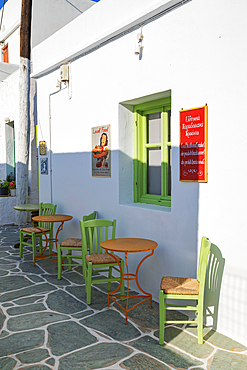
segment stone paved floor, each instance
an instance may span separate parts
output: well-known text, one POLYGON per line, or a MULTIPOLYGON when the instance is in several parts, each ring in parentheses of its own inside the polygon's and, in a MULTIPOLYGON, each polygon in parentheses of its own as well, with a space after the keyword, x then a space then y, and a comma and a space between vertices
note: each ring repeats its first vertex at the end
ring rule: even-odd
POLYGON ((23 259, 19 259, 19 249, 13 248, 14 244, 19 241, 19 228, 12 226, 0 227, 0 370, 21 369, 38 370, 53 369, 68 370, 113 369, 150 370, 187 369, 234 370, 247 369, 247 348, 238 343, 207 328, 204 329, 205 344, 197 345, 196 328, 192 326, 168 326, 165 333, 166 344, 161 347, 158 343, 158 304, 154 302, 154 309, 150 309, 149 304, 145 303, 130 312, 128 325, 124 324, 124 317, 119 307, 112 304, 108 309, 107 304, 106 284, 95 284, 92 293, 92 306, 86 306, 84 283, 80 268, 76 269, 71 272, 64 270, 62 280, 56 280, 57 269, 56 262, 48 261, 41 261, 34 266, 32 262, 32 254, 30 249, 26 248, 23 259))

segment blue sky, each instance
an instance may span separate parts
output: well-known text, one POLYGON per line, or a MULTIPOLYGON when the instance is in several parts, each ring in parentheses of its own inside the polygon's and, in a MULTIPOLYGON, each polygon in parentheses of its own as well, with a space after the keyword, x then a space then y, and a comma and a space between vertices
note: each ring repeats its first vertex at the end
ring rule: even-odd
MULTIPOLYGON (((4 0, 0 0, 0 10, 2 8, 4 1, 4 0)), ((5 3, 8 1, 9 0, 5 0, 5 3)))

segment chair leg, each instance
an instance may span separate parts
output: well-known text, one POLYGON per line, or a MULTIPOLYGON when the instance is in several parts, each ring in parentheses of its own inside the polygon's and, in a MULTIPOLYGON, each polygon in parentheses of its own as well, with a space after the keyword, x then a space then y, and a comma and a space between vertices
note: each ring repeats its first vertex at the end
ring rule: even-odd
POLYGON ((42 237, 42 236, 41 234, 39 237, 38 245, 39 243, 39 252, 40 254, 43 250, 42 237))
POLYGON ((203 344, 203 311, 202 307, 198 307, 197 316, 197 322, 198 338, 198 344, 203 344))
POLYGON ((162 289, 159 293, 159 344, 163 345, 164 343, 164 328, 165 316, 165 312, 164 295, 162 289))
POLYGON ((71 271, 72 269, 72 265, 71 267, 72 261, 72 251, 70 250, 68 250, 68 255, 70 255, 70 257, 68 257, 68 264, 69 262, 68 270, 71 271))
POLYGON ((20 229, 20 256, 22 259, 23 255, 23 243, 22 245, 23 241, 23 233, 20 229))
POLYGON ((35 264, 36 249, 36 237, 35 233, 32 233, 32 242, 33 256, 33 261, 35 264))
MULTIPOLYGON (((122 283, 120 289, 120 294, 123 295, 125 294, 125 289, 124 280, 122 280, 122 283)), ((124 274, 124 260, 121 260, 121 262, 122 274, 124 274)), ((125 300, 125 297, 121 297, 120 300, 123 301, 125 300)))
POLYGON ((57 248, 57 252, 58 264, 58 272, 57 279, 60 280, 61 278, 62 262, 62 257, 61 255, 62 251, 61 253, 60 243, 57 248))
POLYGON ((90 305, 91 303, 91 291, 92 275, 92 264, 90 261, 88 264, 88 267, 86 275, 86 288, 87 300, 87 304, 90 305))

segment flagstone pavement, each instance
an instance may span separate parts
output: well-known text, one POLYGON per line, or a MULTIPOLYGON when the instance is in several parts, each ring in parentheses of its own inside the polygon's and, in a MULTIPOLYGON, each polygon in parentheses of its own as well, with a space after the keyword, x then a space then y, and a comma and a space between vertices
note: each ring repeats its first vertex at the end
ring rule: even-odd
POLYGON ((208 328, 204 328, 204 345, 197 345, 197 329, 191 325, 168 326, 165 331, 165 345, 158 345, 158 302, 153 302, 154 309, 150 309, 149 303, 144 303, 130 312, 128 324, 126 325, 121 307, 113 303, 107 308, 107 293, 106 284, 94 284, 92 291, 92 303, 89 307, 86 303, 85 288, 81 268, 76 268, 71 271, 63 270, 62 279, 57 281, 57 263, 52 261, 38 261, 35 267, 32 261, 32 252, 29 247, 25 247, 23 259, 19 257, 19 250, 13 247, 19 240, 19 228, 15 226, 0 226, 0 370, 18 369, 41 370, 55 369, 64 370, 116 369, 139 370, 180 370, 185 369, 236 370, 247 369, 247 348, 240 344, 208 328))

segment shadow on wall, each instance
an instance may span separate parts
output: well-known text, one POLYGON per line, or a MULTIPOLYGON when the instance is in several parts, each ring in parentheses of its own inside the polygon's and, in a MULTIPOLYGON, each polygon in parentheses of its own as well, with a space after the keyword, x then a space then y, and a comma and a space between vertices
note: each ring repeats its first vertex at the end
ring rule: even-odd
POLYGON ((206 340, 212 335, 217 328, 218 314, 220 293, 223 274, 225 263, 225 259, 223 258, 220 250, 215 244, 211 244, 211 248, 210 253, 207 270, 206 278, 205 291, 204 311, 203 315, 205 324, 213 329, 215 329, 207 333, 207 337, 203 338, 206 340))

